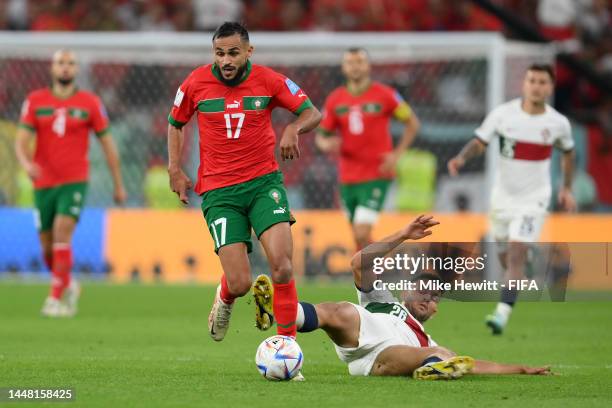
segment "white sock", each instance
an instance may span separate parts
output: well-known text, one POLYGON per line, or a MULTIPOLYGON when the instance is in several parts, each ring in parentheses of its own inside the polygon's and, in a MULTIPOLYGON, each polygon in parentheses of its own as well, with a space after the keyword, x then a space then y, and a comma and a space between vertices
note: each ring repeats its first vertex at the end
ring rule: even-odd
POLYGON ((297 307, 296 326, 297 329, 299 329, 303 326, 305 318, 303 309, 302 305, 298 302, 297 307))
POLYGON ((513 307, 507 304, 508 303, 499 302, 496 307, 495 314, 502 318, 502 324, 506 324, 512 312, 513 307))

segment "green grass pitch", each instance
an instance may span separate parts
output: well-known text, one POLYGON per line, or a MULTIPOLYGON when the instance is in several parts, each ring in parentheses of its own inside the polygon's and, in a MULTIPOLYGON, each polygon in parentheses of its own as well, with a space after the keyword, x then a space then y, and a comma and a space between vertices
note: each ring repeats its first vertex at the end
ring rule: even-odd
MULTIPOLYGON (((260 341, 275 331, 260 333, 253 327, 252 306, 244 299, 238 300, 227 337, 222 343, 215 343, 207 336, 206 321, 215 288, 198 286, 155 286, 88 284, 84 286, 80 312, 75 319, 53 320, 41 318, 38 313, 47 289, 45 285, 0 283, 0 387, 74 387, 77 401, 61 405, 91 407, 148 407, 163 406, 186 407, 303 407, 494 406, 523 407, 612 406, 612 303, 519 303, 506 335, 493 338, 483 326, 483 317, 493 306, 489 303, 471 303, 441 302, 438 315, 425 326, 435 340, 454 351, 479 358, 536 365, 550 364, 559 375, 548 377, 512 376, 469 376, 453 382, 418 382, 405 378, 355 378, 350 376, 323 332, 300 335, 298 339, 305 356, 304 370, 305 383, 275 383, 266 381, 258 374, 254 362, 255 350, 260 341)), ((356 297, 350 284, 318 285, 301 284, 298 289, 301 299, 309 302, 352 300, 356 297)), ((36 404, 20 403, 9 405, 23 407, 36 404)))

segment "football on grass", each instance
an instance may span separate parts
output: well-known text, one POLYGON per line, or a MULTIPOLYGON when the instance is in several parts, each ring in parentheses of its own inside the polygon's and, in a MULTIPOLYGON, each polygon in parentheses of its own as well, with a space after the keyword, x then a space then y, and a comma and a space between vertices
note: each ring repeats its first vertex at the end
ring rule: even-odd
POLYGON ((266 379, 275 381, 290 380, 298 374, 303 364, 303 355, 301 349, 296 340, 291 337, 285 336, 277 335, 268 338, 259 345, 255 358, 256 364, 259 371, 266 379))

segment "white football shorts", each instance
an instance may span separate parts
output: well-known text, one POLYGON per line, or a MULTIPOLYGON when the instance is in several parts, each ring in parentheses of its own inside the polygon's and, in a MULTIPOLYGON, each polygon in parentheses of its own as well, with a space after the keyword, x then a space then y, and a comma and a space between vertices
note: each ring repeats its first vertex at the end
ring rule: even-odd
POLYGON ((354 348, 346 348, 335 345, 336 353, 342 361, 348 364, 349 374, 357 376, 368 376, 375 362, 378 355, 389 346, 398 345, 404 345, 420 347, 420 344, 416 336, 404 321, 396 317, 382 313, 371 313, 363 307, 358 305, 352 304, 360 314, 360 329, 358 346, 354 348))
POLYGON ((499 242, 517 241, 526 243, 539 241, 544 223, 546 219, 547 213, 540 210, 493 210, 490 215, 490 223, 493 236, 499 242))

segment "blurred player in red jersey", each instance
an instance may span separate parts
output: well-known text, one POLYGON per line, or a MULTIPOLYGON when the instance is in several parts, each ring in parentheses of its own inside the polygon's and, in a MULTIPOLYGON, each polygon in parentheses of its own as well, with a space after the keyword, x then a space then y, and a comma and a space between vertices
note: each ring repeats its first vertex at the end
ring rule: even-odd
POLYGON ((324 152, 340 153, 340 189, 343 205, 352 224, 354 239, 359 250, 371 243, 371 230, 383 205, 388 187, 394 176, 396 164, 402 152, 410 146, 418 131, 420 124, 418 118, 397 91, 370 78, 370 64, 367 52, 360 48, 351 48, 344 53, 342 69, 347 81, 345 85, 334 90, 326 99, 323 117, 316 139, 317 146, 324 152), (392 118, 405 123, 403 135, 398 145, 394 149, 389 127, 392 118), (339 130, 340 136, 334 134, 339 130))
MULTIPOLYGON (((493 109, 475 132, 475 137, 453 158, 447 163, 450 176, 455 176, 468 160, 483 153, 494 138, 499 138, 499 160, 495 172, 495 178, 491 195, 490 223, 493 236, 501 244, 500 261, 505 270, 505 279, 524 279, 529 243, 538 242, 547 213, 552 191, 550 169, 553 147, 559 148, 563 153, 562 162, 563 184, 558 193, 559 204, 566 211, 576 211, 576 205, 571 189, 575 156, 573 139, 569 120, 545 102, 553 94, 555 77, 553 69, 550 65, 534 64, 527 69, 524 78, 521 98, 514 99, 493 109)), ((494 312, 485 319, 486 325, 497 335, 503 332, 518 296, 518 290, 505 287, 501 292, 501 298, 494 312)))
POLYGON ((297 307, 297 294, 293 278, 292 263, 293 246, 290 225, 295 221, 291 215, 282 176, 275 158, 276 139, 271 122, 271 111, 277 107, 282 107, 294 113, 298 118, 285 128, 280 143, 280 153, 283 160, 299 159, 298 136, 317 127, 321 116, 300 87, 288 78, 266 67, 252 64, 249 59, 253 52, 246 29, 238 23, 226 22, 217 29, 213 36, 214 63, 196 68, 179 87, 169 118, 168 137, 170 186, 183 203, 187 203, 187 190, 192 187, 192 182, 182 170, 180 160, 183 142, 183 127, 196 113, 200 143, 200 165, 194 191, 202 197, 202 209, 224 272, 209 317, 209 333, 214 340, 221 341, 227 332, 234 300, 246 294, 251 289, 251 270, 247 254, 252 251, 251 228, 263 245, 270 266, 273 285, 264 274, 258 278, 253 288, 257 307, 256 326, 264 331, 270 327, 273 313, 276 319, 278 334, 296 337, 295 319, 297 307))
POLYGON ((16 155, 21 165, 33 181, 38 229, 45 262, 52 272, 51 290, 42 308, 42 314, 51 317, 71 316, 75 314, 80 290, 78 283, 70 277, 73 260, 71 246, 72 236, 85 201, 89 167, 88 154, 90 129, 95 132, 105 155, 114 184, 114 201, 121 205, 127 197, 122 181, 118 153, 110 133, 107 114, 99 98, 92 93, 78 89, 75 83, 78 67, 75 54, 67 50, 59 50, 53 55, 51 67, 52 86, 31 92, 23 104, 16 140, 16 155), (36 147, 33 153, 30 148, 34 136, 36 147))

